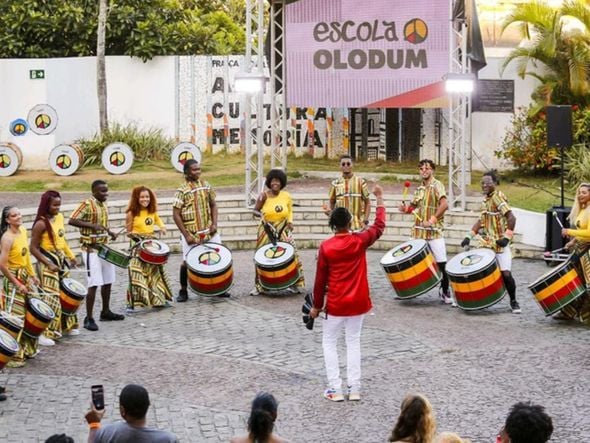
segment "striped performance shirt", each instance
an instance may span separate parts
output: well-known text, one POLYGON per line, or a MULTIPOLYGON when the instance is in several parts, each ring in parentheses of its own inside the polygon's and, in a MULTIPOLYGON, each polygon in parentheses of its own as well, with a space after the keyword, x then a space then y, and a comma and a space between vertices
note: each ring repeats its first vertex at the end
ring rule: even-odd
POLYGON ((215 202, 216 195, 215 192, 208 182, 201 180, 194 182, 188 181, 178 188, 174 196, 173 203, 173 207, 180 210, 183 223, 188 232, 194 235, 199 231, 203 231, 209 228, 212 222, 211 204, 215 202))
POLYGON ((495 250, 495 252, 502 252, 503 248, 497 246, 495 242, 503 237, 507 227, 507 221, 506 214, 511 211, 507 198, 501 191, 496 190, 490 195, 485 197, 481 207, 480 222, 482 231, 480 233, 482 239, 480 247, 488 247, 495 250))
POLYGON ((444 185, 433 177, 431 181, 427 186, 423 184, 416 189, 412 202, 409 204, 414 207, 415 221, 415 226, 412 227, 412 237, 418 239, 431 240, 441 238, 443 233, 444 225, 444 216, 440 217, 434 226, 427 228, 418 225, 421 223, 428 221, 431 217, 435 215, 441 199, 446 197, 446 191, 444 185))
POLYGON ((366 180, 360 177, 354 175, 349 178, 340 177, 336 180, 332 181, 329 193, 329 200, 335 202, 335 207, 343 207, 349 210, 353 216, 352 223, 352 230, 360 230, 364 225, 365 213, 364 215, 365 203, 370 196, 366 180))
MULTIPOLYGON (((108 215, 108 209, 105 203, 99 201, 93 196, 80 204, 71 215, 69 219, 75 219, 100 225, 105 227, 108 229, 109 224, 108 215)), ((108 243, 108 236, 105 231, 97 232, 90 228, 80 228, 80 242, 82 246, 106 244, 108 243)))

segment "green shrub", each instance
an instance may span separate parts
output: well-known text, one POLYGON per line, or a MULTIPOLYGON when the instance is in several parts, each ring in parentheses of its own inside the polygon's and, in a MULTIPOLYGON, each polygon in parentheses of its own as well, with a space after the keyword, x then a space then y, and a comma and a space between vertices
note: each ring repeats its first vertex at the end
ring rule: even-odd
POLYGON ((494 152, 498 158, 508 159, 518 170, 535 172, 544 171, 551 171, 556 163, 559 161, 558 150, 554 148, 548 148, 547 144, 546 117, 544 111, 532 114, 532 107, 520 108, 514 115, 511 122, 512 128, 508 131, 503 140, 500 149, 494 152))
POLYGON ((590 183, 590 150, 587 144, 580 143, 567 150, 565 154, 564 164, 568 186, 570 189, 575 190, 580 183, 590 183))
POLYGON ((127 144, 132 150, 136 161, 164 160, 169 158, 170 152, 175 143, 173 138, 167 137, 162 134, 162 129, 153 127, 145 129, 139 128, 136 124, 132 123, 125 126, 117 123, 111 123, 109 131, 102 134, 95 134, 92 138, 86 139, 80 139, 76 141, 81 147, 84 152, 85 160, 84 165, 99 165, 101 162, 101 155, 104 148, 108 145, 115 142, 121 142, 127 144))

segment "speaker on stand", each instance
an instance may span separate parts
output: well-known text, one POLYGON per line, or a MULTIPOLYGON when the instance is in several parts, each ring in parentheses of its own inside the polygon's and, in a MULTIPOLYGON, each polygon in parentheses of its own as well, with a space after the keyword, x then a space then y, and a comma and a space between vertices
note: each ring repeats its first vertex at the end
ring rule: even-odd
POLYGON ((560 149, 561 167, 560 175, 561 181, 561 201, 560 206, 551 208, 547 213, 546 224, 546 251, 551 251, 565 246, 565 240, 561 235, 561 227, 559 220, 566 226, 570 208, 565 208, 564 203, 564 164, 565 148, 571 147, 573 143, 572 124, 572 108, 568 105, 555 105, 546 107, 547 123, 547 143, 549 147, 557 147, 560 149))

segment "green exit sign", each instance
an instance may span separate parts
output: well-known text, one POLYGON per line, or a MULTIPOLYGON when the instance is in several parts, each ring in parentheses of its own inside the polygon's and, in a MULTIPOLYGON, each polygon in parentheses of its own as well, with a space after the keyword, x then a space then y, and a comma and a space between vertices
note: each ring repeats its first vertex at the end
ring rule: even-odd
POLYGON ((31 70, 29 71, 30 75, 30 79, 44 79, 45 77, 45 72, 43 69, 39 69, 37 70, 31 70))

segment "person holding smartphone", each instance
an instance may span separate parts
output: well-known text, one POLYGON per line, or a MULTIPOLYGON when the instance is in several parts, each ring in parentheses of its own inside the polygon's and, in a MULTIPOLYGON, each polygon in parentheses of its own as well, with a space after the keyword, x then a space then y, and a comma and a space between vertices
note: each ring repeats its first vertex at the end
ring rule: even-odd
POLYGON ((178 443, 177 437, 169 431, 148 427, 146 417, 150 404, 149 395, 146 389, 142 386, 134 384, 129 384, 122 389, 119 399, 119 410, 123 420, 101 427, 101 421, 105 413, 104 404, 104 395, 102 395, 102 386, 92 386, 92 402, 90 411, 86 413, 85 418, 89 426, 88 443, 105 443, 115 441, 120 441, 154 443, 178 443))
POLYGON ((354 401, 360 400, 361 370, 360 336, 364 315, 372 309, 367 276, 366 250, 381 237, 385 228, 385 209, 383 199, 383 189, 378 185, 374 185, 373 192, 377 199, 376 218, 374 224, 360 232, 352 232, 352 215, 346 208, 340 207, 333 210, 330 216, 329 224, 336 235, 322 242, 319 249, 313 297, 313 306, 310 312, 310 318, 317 318, 323 308, 327 313, 327 317, 323 324, 323 347, 328 385, 323 396, 329 400, 339 402, 344 400, 338 360, 337 343, 342 330, 345 330, 347 350, 348 399, 354 401))

